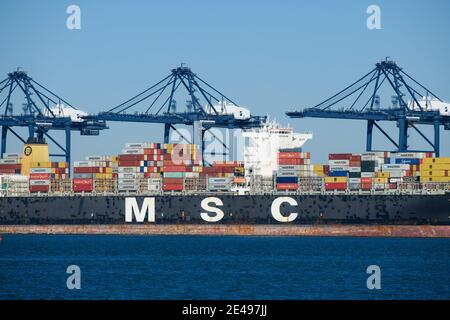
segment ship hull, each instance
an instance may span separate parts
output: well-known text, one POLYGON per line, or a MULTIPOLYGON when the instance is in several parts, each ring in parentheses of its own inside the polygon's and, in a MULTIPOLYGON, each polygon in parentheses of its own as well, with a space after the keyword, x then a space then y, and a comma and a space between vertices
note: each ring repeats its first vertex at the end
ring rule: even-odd
POLYGON ((79 224, 137 224, 141 223, 168 224, 234 224, 327 224, 331 223, 354 224, 450 225, 450 194, 430 195, 273 195, 247 195, 211 194, 201 195, 115 196, 88 196, 4 197, 0 198, 0 225, 79 224))

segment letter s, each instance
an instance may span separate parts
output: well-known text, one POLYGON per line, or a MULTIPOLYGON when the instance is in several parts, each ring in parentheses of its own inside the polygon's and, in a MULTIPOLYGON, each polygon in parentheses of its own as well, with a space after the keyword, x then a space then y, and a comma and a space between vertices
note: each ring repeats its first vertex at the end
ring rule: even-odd
POLYGON ((217 222, 221 220, 224 216, 224 214, 222 210, 218 208, 210 206, 209 203, 213 203, 218 206, 222 206, 223 204, 222 200, 216 197, 208 197, 204 199, 203 199, 201 203, 201 206, 204 210, 215 213, 214 217, 209 216, 207 212, 201 212, 201 217, 204 221, 209 222, 217 222))
POLYGON ((271 212, 274 219, 280 222, 291 222, 295 220, 299 214, 295 213, 290 213, 288 217, 283 216, 280 212, 280 207, 283 202, 286 202, 292 206, 296 206, 298 205, 296 200, 290 197, 279 197, 273 200, 271 207, 271 212))

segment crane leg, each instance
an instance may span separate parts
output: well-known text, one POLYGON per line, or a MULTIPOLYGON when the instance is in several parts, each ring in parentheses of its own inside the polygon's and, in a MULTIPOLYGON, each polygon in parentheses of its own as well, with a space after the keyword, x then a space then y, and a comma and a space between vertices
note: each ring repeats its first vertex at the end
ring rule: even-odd
POLYGON ((1 151, 0 158, 3 158, 3 156, 6 151, 7 134, 8 128, 7 126, 2 126, 1 141, 1 151))
POLYGON ((375 120, 368 120, 367 123, 367 129, 366 146, 366 151, 372 151, 373 132, 374 121, 375 120))

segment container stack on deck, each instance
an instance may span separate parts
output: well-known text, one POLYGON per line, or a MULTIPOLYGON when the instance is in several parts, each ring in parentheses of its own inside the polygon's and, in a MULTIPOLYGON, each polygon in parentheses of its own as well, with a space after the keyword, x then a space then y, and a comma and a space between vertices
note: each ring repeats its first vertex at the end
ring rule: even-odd
POLYGON ((427 158, 423 160, 420 166, 420 182, 424 184, 436 183, 450 183, 450 158, 427 158))
POLYGON ((276 190, 297 190, 299 187, 299 177, 310 177, 314 176, 314 166, 311 165, 310 160, 310 152, 302 152, 298 149, 285 149, 279 151, 277 156, 278 166, 276 174, 276 190))
POLYGON ((162 145, 158 143, 128 143, 121 153, 118 157, 118 191, 134 191, 132 192, 154 189, 161 184, 159 180, 163 169, 163 158, 164 160, 162 145))
MULTIPOLYGON (((199 178, 202 171, 202 159, 200 151, 194 144, 165 144, 164 155, 163 180, 163 191, 182 191, 185 187, 185 179, 192 181, 199 178)), ((197 187, 191 184, 190 182, 186 182, 186 187, 193 190, 197 187)))
POLYGON ((21 172, 21 155, 17 154, 9 153, 5 153, 2 160, 1 158, 0 161, 0 174, 20 174, 21 172))
POLYGON ((68 179, 68 164, 65 162, 33 162, 31 165, 29 178, 30 192, 34 193, 38 192, 47 193, 51 190, 51 186, 52 184, 56 186, 61 181, 68 179))

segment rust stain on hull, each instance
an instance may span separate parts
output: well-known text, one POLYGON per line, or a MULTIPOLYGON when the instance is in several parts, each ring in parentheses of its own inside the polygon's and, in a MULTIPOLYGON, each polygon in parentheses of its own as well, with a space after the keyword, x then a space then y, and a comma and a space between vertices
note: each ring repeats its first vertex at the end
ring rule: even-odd
POLYGON ((161 225, 153 225, 149 224, 137 225, 131 225, 0 225, 0 234, 103 234, 126 235, 238 235, 261 236, 326 236, 337 237, 341 236, 358 237, 398 237, 439 238, 450 238, 450 226, 418 225, 404 225, 400 226, 390 225, 370 225, 365 226, 357 225, 291 225, 287 226, 277 225, 250 225, 246 224, 226 225, 183 224, 161 225))

